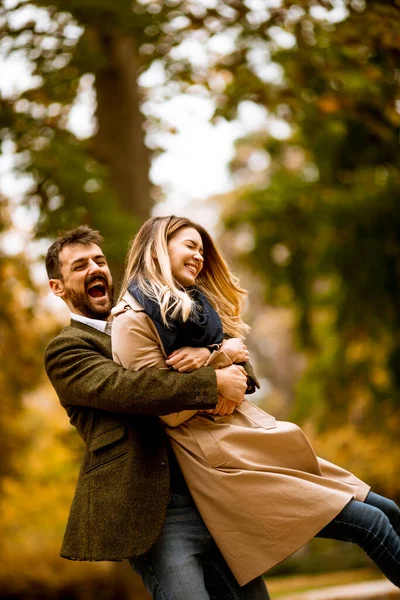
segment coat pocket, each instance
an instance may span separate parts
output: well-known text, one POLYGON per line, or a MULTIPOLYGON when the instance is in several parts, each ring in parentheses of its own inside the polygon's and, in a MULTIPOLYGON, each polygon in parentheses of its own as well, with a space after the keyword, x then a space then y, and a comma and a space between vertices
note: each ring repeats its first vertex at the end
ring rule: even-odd
POLYGON ((84 474, 86 477, 97 471, 106 467, 118 461, 119 464, 120 459, 128 455, 128 451, 126 450, 105 459, 100 462, 98 462, 91 467, 86 470, 84 474))
POLYGON ((111 429, 102 432, 97 435, 88 443, 84 461, 83 474, 85 475, 104 466, 126 454, 130 451, 127 444, 125 426, 120 425, 111 429))
POLYGON ((93 438, 88 447, 90 451, 96 451, 116 442, 125 436, 125 426, 123 425, 110 430, 104 432, 100 434, 93 438))
POLYGON ((227 457, 222 448, 218 440, 214 436, 211 431, 213 425, 209 428, 202 426, 193 427, 190 429, 198 444, 204 456, 206 461, 212 468, 216 468, 224 466, 228 461, 227 457))

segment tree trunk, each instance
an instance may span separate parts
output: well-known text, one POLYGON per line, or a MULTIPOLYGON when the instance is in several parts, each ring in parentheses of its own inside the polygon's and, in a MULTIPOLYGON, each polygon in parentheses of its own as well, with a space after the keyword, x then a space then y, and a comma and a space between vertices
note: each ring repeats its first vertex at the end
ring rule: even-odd
POLYGON ((138 61, 134 38, 127 36, 118 38, 101 33, 99 39, 105 64, 96 73, 97 110, 98 130, 94 140, 94 151, 100 161, 107 163, 110 167, 111 178, 122 209, 131 215, 137 217, 140 222, 148 218, 151 211, 150 185, 148 176, 149 170, 149 152, 144 142, 144 119, 140 111, 140 100, 137 81, 138 73, 138 61))

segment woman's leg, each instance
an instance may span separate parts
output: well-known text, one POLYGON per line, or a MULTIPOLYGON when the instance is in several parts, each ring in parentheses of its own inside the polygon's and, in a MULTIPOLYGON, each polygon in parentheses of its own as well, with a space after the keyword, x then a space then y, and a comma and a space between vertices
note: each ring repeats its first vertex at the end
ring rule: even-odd
POLYGON ((389 519, 395 531, 400 535, 400 509, 394 501, 382 496, 375 493, 371 491, 368 494, 364 502, 383 511, 389 519))
POLYGON ((373 494, 367 502, 360 502, 352 499, 332 522, 318 533, 317 537, 329 538, 357 543, 376 564, 382 572, 391 582, 400 587, 400 537, 390 519, 395 520, 398 527, 398 507, 390 501, 373 494), (390 511, 391 517, 387 516, 386 511, 390 511), (372 503, 380 504, 382 509, 372 503), (383 503, 386 507, 383 511, 383 503))

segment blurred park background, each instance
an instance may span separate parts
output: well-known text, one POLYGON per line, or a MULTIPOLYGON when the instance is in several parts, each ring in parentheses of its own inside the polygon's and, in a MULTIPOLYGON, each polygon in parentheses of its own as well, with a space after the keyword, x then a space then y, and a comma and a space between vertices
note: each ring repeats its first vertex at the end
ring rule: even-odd
MULTIPOLYGON (((245 316, 253 328, 247 344, 263 386, 255 400, 270 413, 302 424, 320 455, 353 470, 381 493, 400 501, 400 202, 400 2, 352 0, 4 0, 0 8, 0 175, 0 289, 1 400, 0 405, 0 597, 5 598, 119 599, 137 597, 126 570, 108 565, 77 564, 57 558, 83 449, 44 374, 42 358, 45 345, 69 319, 64 307, 49 296, 42 259, 57 231, 84 223, 101 230, 115 280, 119 281, 127 243, 142 222, 152 214, 190 215, 212 231, 249 293, 245 316)), ((268 577, 311 574, 360 568, 359 578, 378 575, 358 549, 317 540, 275 569, 268 577)))

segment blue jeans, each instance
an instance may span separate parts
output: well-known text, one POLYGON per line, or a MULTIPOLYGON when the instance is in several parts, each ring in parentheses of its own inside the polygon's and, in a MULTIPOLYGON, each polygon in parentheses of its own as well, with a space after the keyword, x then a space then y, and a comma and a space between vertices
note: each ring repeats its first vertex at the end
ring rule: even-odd
POLYGON ((381 571, 391 582, 400 588, 400 509, 394 502, 370 491, 364 503, 352 499, 345 507, 330 523, 316 535, 320 537, 352 542, 358 544, 375 563, 381 571))
POLYGON ((257 578, 242 588, 237 583, 201 518, 191 498, 172 494, 167 511, 166 519, 161 536, 147 555, 130 561, 131 566, 140 576, 154 600, 268 600, 269 596, 262 578, 257 578))

